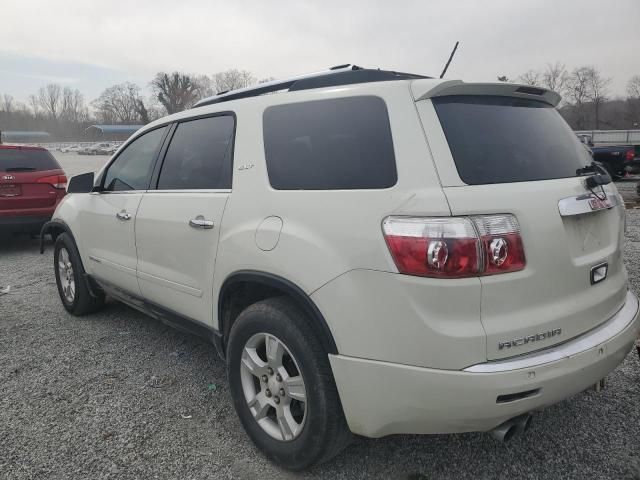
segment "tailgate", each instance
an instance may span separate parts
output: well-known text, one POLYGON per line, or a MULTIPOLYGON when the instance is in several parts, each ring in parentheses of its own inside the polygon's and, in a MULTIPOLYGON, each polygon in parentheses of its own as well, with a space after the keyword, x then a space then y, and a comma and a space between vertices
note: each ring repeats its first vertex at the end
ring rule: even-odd
MULTIPOLYGON (((586 193, 579 177, 552 181, 445 188, 445 193, 454 215, 493 213, 502 205, 503 213, 513 213, 519 221, 527 263, 525 269, 519 272, 480 277, 482 286, 481 319, 486 332, 488 359, 497 359, 525 353, 568 340, 593 328, 608 319, 622 307, 627 291, 627 276, 622 260, 624 205, 578 215, 560 216, 558 202, 569 197, 586 193), (591 285, 591 268, 606 262, 608 267, 606 278, 602 281, 591 285)), ((608 186, 608 196, 617 199, 616 187, 608 186)))
POLYGON ((491 86, 492 95, 474 94, 490 87, 464 84, 464 94, 435 97, 417 104, 442 185, 453 216, 481 214, 514 214, 518 221, 527 264, 522 271, 481 276, 481 318, 487 337, 487 356, 489 360, 519 355, 567 341, 592 329, 607 320, 623 306, 627 290, 627 276, 622 260, 622 248, 624 236, 624 206, 613 183, 595 192, 615 205, 609 208, 595 200, 585 185, 585 174, 593 175, 592 159, 548 99, 546 91, 537 89, 530 95, 517 86, 491 86), (591 282, 592 269, 604 263, 607 269, 605 278, 595 284, 591 282))
POLYGON ((0 172, 0 213, 19 210, 40 209, 54 206, 58 198, 59 192, 51 183, 43 183, 40 179, 52 177, 63 174, 62 170, 52 170, 54 171, 20 172, 0 172))

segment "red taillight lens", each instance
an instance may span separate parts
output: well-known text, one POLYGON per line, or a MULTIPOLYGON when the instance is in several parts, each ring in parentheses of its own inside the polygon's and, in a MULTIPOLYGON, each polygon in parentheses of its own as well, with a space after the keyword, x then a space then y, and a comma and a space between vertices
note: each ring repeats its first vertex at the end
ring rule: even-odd
POLYGON ((402 273, 413 275, 442 278, 460 278, 511 272, 523 269, 525 265, 524 250, 517 221, 513 215, 488 215, 486 216, 431 218, 409 217, 387 217, 383 223, 384 236, 398 270, 402 273))
POLYGON ((478 238, 472 223, 469 218, 424 218, 402 217, 388 217, 383 223, 384 235, 397 267, 401 273, 424 276, 457 278, 477 275, 480 270, 480 259, 478 247, 478 238))
POLYGON ((49 184, 58 189, 65 189, 67 185, 67 177, 64 175, 54 175, 52 176, 42 177, 37 180, 37 183, 44 183, 49 184))
POLYGON ((626 162, 630 162, 634 160, 634 158, 635 154, 634 149, 630 149, 625 153, 625 157, 624 161, 626 162))
POLYGON ((487 275, 522 270, 526 263, 523 245, 518 222, 513 215, 488 215, 472 217, 481 241, 484 258, 484 269, 483 274, 487 275))

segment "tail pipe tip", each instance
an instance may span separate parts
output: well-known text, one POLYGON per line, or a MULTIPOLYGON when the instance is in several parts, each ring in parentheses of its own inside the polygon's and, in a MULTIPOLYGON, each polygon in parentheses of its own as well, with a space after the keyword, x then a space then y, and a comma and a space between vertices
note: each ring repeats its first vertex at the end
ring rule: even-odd
POLYGON ((527 413, 508 420, 492 430, 491 431, 491 435, 500 442, 507 442, 513 438, 517 434, 525 433, 530 427, 532 420, 532 414, 527 413))

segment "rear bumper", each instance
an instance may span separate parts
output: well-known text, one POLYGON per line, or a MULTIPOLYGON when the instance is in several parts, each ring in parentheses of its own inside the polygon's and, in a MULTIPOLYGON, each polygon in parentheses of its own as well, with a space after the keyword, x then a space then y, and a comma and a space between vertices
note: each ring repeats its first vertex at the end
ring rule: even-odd
POLYGON ((628 291, 626 302, 622 309, 602 326, 556 348, 501 361, 475 365, 462 371, 439 370, 330 354, 330 360, 347 420, 352 431, 365 436, 376 437, 399 433, 451 433, 489 430, 515 416, 553 404, 582 391, 603 378, 620 364, 631 349, 640 329, 637 297, 628 291), (497 397, 532 391, 526 398, 499 402, 497 397))
POLYGON ((53 211, 50 215, 32 215, 10 216, 0 216, 0 231, 25 232, 39 232, 42 226, 51 219, 53 211))

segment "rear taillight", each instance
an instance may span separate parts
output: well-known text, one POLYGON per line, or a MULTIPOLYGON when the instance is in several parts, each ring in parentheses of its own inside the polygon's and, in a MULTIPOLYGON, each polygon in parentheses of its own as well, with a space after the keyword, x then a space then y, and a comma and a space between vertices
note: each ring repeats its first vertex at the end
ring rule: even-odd
POLYGON ((635 154, 634 149, 631 149, 626 151, 624 159, 625 162, 630 162, 634 160, 634 158, 635 154))
POLYGON ((430 277, 447 278, 460 278, 511 272, 525 268, 525 256, 518 223, 514 215, 487 215, 467 217, 387 217, 383 223, 383 232, 389 249, 399 271, 406 274, 430 277))
POLYGON ((37 183, 44 183, 52 185, 55 189, 65 189, 67 185, 67 179, 65 175, 54 175, 52 176, 42 177, 37 180, 37 183))
POLYGON ((487 215, 472 217, 480 238, 484 259, 484 265, 483 274, 487 275, 492 274, 516 271, 524 269, 526 263, 523 244, 518 223, 514 215, 487 215))

